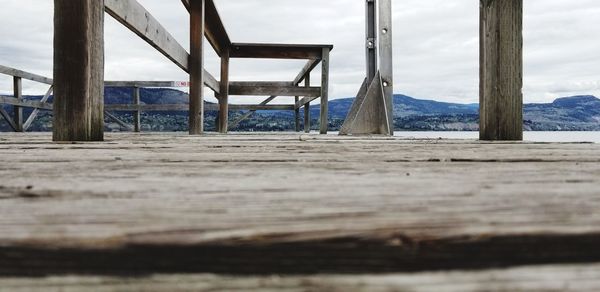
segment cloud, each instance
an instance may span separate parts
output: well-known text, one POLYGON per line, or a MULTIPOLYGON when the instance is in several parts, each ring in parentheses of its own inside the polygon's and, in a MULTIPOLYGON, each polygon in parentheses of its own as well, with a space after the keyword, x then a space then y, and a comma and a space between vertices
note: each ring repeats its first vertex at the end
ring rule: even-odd
MULTIPOLYGON (((478 101, 478 4, 471 0, 406 0, 400 1, 394 0, 394 69, 397 92, 423 98, 469 103, 478 101)), ((330 43, 336 46, 331 56, 331 96, 335 98, 353 96, 364 78, 364 1, 332 0, 271 0, 215 0, 232 40, 242 42, 311 43, 330 43)), ((596 29, 600 26, 600 2, 589 0, 568 1, 560 0, 526 0, 524 21, 525 53, 524 66, 525 82, 524 91, 526 102, 547 102, 559 96, 582 94, 600 95, 600 40, 596 29)), ((52 0, 0 0, 0 63, 47 76, 52 74, 52 0)), ((106 78, 113 80, 186 80, 185 73, 121 25, 107 16, 106 25, 106 78)), ((301 61, 245 60, 232 60, 232 80, 253 80, 262 79, 283 80, 292 79, 303 65, 301 61)), ((171 33, 185 47, 189 46, 188 14, 178 0, 139 0, 171 33)), ((218 77, 219 62, 215 54, 209 51, 206 63, 206 68, 218 77)), ((7 93, 11 91, 11 78, 0 76, 0 92, 7 93)), ((46 87, 24 82, 26 93, 42 93, 46 87)), ((259 98, 234 98, 234 102, 255 101, 259 98)), ((319 82, 318 74, 314 74, 313 82, 319 82)))

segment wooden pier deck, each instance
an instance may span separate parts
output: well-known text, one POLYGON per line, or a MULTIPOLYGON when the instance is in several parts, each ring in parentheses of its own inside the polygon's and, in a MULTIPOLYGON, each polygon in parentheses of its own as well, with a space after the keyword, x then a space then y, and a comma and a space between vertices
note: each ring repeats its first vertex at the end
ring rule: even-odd
POLYGON ((292 134, 243 134, 196 136, 164 134, 108 134, 104 143, 51 143, 51 134, 0 134, 0 291, 44 291, 48 288, 97 291, 150 291, 176 283, 181 291, 241 288, 280 291, 400 291, 404 290, 455 291, 489 289, 526 290, 531 287, 560 292, 566 288, 598 290, 600 281, 600 144, 583 143, 491 143, 463 140, 420 140, 396 138, 356 138, 292 134))

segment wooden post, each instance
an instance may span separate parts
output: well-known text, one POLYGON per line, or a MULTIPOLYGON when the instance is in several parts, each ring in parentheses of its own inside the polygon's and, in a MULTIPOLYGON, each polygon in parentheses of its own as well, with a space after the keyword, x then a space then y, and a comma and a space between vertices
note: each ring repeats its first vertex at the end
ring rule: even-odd
MULTIPOLYGON (((296 108, 294 112, 295 127, 295 131, 298 132, 300 132, 300 108, 296 108)), ((299 96, 295 96, 294 100, 296 105, 299 101, 299 96)))
MULTIPOLYGON (((311 129, 310 112, 310 102, 309 102, 305 104, 304 109, 304 129, 305 133, 310 133, 311 129)), ((310 82, 311 84, 310 77, 310 73, 308 73, 305 78, 305 87, 310 87, 310 82)))
POLYGON ((321 99, 321 107, 320 114, 321 112, 320 127, 320 134, 327 134, 328 130, 328 100, 329 78, 329 64, 330 48, 323 48, 322 53, 322 64, 321 99))
POLYGON ((480 140, 523 140, 523 99, 522 95, 523 77, 523 39, 522 32, 523 10, 523 0, 480 0, 481 17, 480 42, 480 140))
POLYGON ((136 86, 136 87, 133 88, 133 101, 136 106, 138 106, 138 108, 134 113, 133 121, 134 123, 134 131, 137 132, 141 132, 141 112, 139 108, 140 104, 141 104, 140 95, 140 88, 136 86))
MULTIPOLYGON (((13 117, 14 122, 16 126, 16 127, 15 131, 19 132, 23 132, 24 131, 23 122, 23 108, 19 106, 14 106, 13 117)), ((14 97, 19 100, 23 100, 22 89, 22 78, 18 77, 13 77, 13 81, 14 97)))
POLYGON ((229 119, 228 115, 229 111, 229 104, 228 100, 229 94, 229 66, 230 60, 229 53, 229 49, 225 49, 222 53, 221 60, 221 73, 219 101, 219 108, 218 131, 221 133, 228 133, 228 125, 229 119))
POLYGON ((55 13, 54 18, 54 91, 55 95, 53 109, 53 141, 102 141, 104 133, 104 50, 104 0, 54 0, 55 13))
POLYGON ((388 123, 389 135, 393 136, 394 132, 393 109, 393 90, 394 86, 393 73, 393 62, 392 39, 392 0, 379 0, 379 6, 379 64, 383 90, 386 113, 386 119, 388 123))
POLYGON ((204 96, 203 89, 204 75, 203 40, 205 28, 205 0, 190 0, 190 56, 189 60, 190 82, 190 89, 189 96, 190 100, 189 121, 189 133, 192 135, 199 135, 204 133, 204 96))

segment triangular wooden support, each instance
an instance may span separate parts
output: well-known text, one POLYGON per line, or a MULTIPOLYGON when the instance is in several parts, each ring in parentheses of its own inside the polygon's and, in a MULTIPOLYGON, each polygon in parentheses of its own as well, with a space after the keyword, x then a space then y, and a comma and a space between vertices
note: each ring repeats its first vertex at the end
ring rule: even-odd
POLYGON ((378 72, 372 82, 368 87, 366 78, 356 98, 340 131, 340 135, 390 135, 390 117, 388 117, 387 105, 385 100, 383 88, 384 88, 380 73, 378 72))

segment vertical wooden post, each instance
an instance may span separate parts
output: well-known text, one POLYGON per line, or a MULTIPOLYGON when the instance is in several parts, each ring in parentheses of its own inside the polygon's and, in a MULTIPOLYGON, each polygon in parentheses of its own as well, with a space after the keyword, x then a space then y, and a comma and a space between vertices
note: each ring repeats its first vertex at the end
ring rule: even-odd
POLYGON ((329 87, 329 70, 330 48, 323 48, 322 53, 322 62, 321 101, 321 107, 320 114, 321 112, 320 127, 320 134, 327 134, 328 130, 328 97, 329 91, 328 93, 329 87))
POLYGON ((134 113, 133 121, 134 123, 134 131, 137 132, 141 132, 141 112, 139 108, 139 107, 141 103, 140 98, 140 88, 138 87, 134 87, 133 92, 133 101, 134 103, 138 108, 134 113))
POLYGON ((189 61, 190 81, 190 89, 189 96, 190 100, 189 121, 189 133, 192 135, 199 135, 204 133, 204 95, 203 90, 204 74, 203 41, 205 26, 205 0, 190 0, 190 57, 189 61))
MULTIPOLYGON (((294 114, 295 126, 295 130, 296 132, 300 132, 300 108, 295 108, 294 114)), ((300 101, 299 96, 295 96, 295 104, 296 104, 300 101)))
POLYGON ((392 137, 394 133, 393 106, 393 90, 394 86, 393 73, 393 62, 392 39, 392 0, 379 0, 379 52, 380 72, 382 81, 382 85, 384 93, 384 99, 388 124, 389 133, 392 137))
MULTIPOLYGON (((310 133, 311 128, 310 113, 310 102, 309 102, 305 104, 304 109, 304 129, 305 133, 310 133)), ((305 87, 310 87, 310 82, 311 84, 310 77, 310 71, 305 78, 304 83, 305 81, 305 87)))
POLYGON ((103 141, 104 132, 104 0, 54 0, 55 13, 54 18, 54 75, 53 136, 54 141, 103 141))
POLYGON ((523 78, 523 38, 522 34, 523 8, 523 0, 480 0, 481 17, 480 26, 480 110, 480 140, 523 140, 523 98, 522 94, 523 78))
MULTIPOLYGON (((19 132, 23 132, 24 131, 23 124, 23 108, 19 106, 14 106, 13 109, 13 119, 16 126, 16 127, 15 131, 19 132)), ((13 81, 14 97, 19 100, 23 100, 22 87, 22 78, 18 77, 13 77, 13 81)))
POLYGON ((376 0, 366 0, 366 55, 367 81, 369 85, 372 82, 377 72, 377 25, 376 21, 377 17, 376 0))
POLYGON ((221 133, 228 133, 229 111, 229 104, 228 100, 229 94, 229 70, 230 56, 229 49, 225 49, 222 53, 221 60, 221 73, 219 103, 219 108, 218 131, 221 133))

